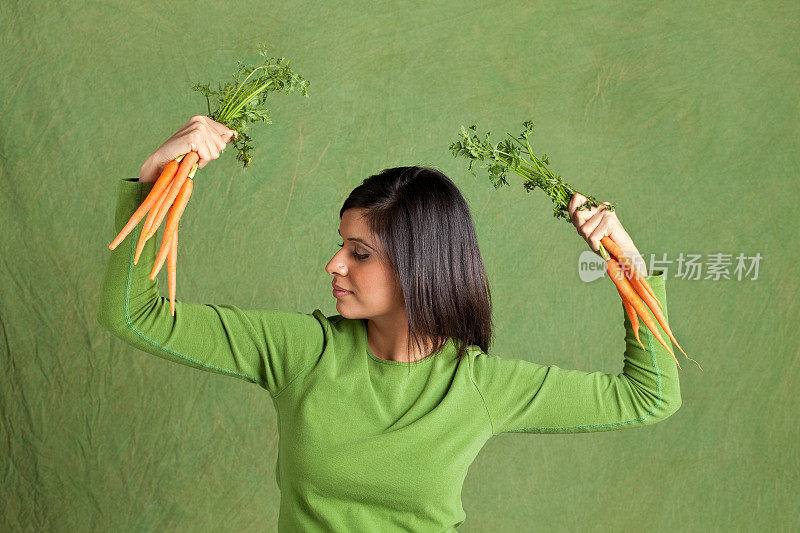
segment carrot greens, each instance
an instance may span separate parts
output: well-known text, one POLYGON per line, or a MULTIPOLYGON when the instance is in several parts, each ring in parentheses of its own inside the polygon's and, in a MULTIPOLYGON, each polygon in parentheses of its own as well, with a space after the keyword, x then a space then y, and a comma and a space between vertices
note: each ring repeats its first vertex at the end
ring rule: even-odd
POLYGON ((246 168, 252 159, 251 137, 247 134, 249 122, 261 121, 267 123, 272 123, 269 109, 265 106, 268 93, 276 91, 285 91, 288 95, 298 90, 303 96, 308 97, 307 90, 310 83, 291 69, 289 60, 282 57, 278 59, 269 56, 265 45, 261 44, 258 47, 259 54, 266 58, 260 66, 247 65, 237 59, 238 68, 233 80, 218 86, 217 90, 212 90, 208 84, 195 84, 192 89, 201 93, 207 98, 208 117, 238 132, 238 137, 232 142, 238 151, 237 158, 246 168), (214 110, 212 111, 211 98, 214 98, 214 110))
MULTIPOLYGON (((460 134, 461 140, 453 143, 450 147, 454 157, 463 156, 469 159, 469 171, 476 176, 473 166, 476 161, 482 161, 489 172, 489 178, 496 189, 509 184, 505 176, 510 171, 525 178, 524 187, 528 192, 538 188, 547 194, 555 204, 554 217, 569 221, 568 204, 573 194, 578 193, 586 197, 587 201, 577 209, 582 210, 601 205, 594 197, 576 190, 564 181, 562 177, 553 173, 548 167, 550 162, 546 153, 540 158, 535 155, 530 144, 530 137, 535 125, 530 121, 524 121, 524 131, 516 138, 506 131, 509 138, 492 145, 489 131, 482 140, 477 136, 475 124, 467 128, 462 126, 460 134)), ((611 203, 607 210, 613 211, 615 207, 611 203)))

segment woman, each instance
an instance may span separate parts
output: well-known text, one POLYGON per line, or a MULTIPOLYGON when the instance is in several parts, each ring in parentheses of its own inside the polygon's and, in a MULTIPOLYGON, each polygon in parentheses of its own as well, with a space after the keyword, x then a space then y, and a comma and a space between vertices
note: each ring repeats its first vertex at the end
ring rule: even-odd
MULTIPOLYGON (((281 491, 279 530, 378 531, 452 531, 465 520, 460 491, 470 465, 489 438, 502 433, 577 433, 641 427, 666 419, 682 405, 677 370, 673 357, 641 326, 642 351, 620 304, 626 332, 623 372, 619 375, 571 370, 487 354, 492 333, 490 292, 467 204, 454 184, 437 170, 421 167, 403 167, 382 171, 354 189, 340 210, 341 247, 324 268, 331 277, 338 315, 325 316, 318 308, 311 314, 175 301, 175 317, 148 274, 158 251, 150 238, 136 267, 132 261, 140 227, 112 252, 103 282, 98 320, 112 333, 141 350, 178 363, 255 382, 270 393, 278 415, 279 448, 275 477, 281 491)), ((217 157, 236 132, 206 117, 196 116, 152 154, 143 165, 139 180, 120 179, 114 236, 147 195, 166 162, 190 150, 198 150, 201 168, 217 157)), ((614 213, 599 209, 576 211, 585 198, 575 196, 568 207, 577 231, 597 253, 600 238, 608 234, 628 252, 640 255, 614 213)), ((667 312, 664 280, 660 272, 646 278, 667 312)))

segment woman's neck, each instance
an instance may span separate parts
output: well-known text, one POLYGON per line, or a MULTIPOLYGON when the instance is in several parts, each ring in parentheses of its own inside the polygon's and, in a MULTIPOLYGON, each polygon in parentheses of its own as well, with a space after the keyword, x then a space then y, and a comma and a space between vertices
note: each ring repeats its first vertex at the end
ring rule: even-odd
POLYGON ((375 356, 386 360, 404 362, 414 362, 428 356, 442 344, 441 339, 435 347, 429 338, 421 351, 414 343, 408 346, 408 322, 404 313, 402 319, 383 317, 367 319, 367 341, 370 349, 375 356))

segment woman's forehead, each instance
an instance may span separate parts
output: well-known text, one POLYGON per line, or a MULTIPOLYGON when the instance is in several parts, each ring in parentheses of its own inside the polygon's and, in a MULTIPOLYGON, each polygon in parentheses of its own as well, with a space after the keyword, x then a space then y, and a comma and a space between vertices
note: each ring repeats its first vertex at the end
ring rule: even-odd
POLYGON ((370 236, 370 232, 367 220, 363 216, 366 212, 366 210, 362 208, 350 208, 343 213, 340 223, 340 228, 343 233, 346 228, 350 232, 360 233, 360 235, 351 235, 349 236, 360 237, 370 236))
POLYGON ((370 230, 367 220, 363 216, 366 210, 361 208, 349 208, 342 215, 339 232, 344 238, 363 242, 376 249, 379 240, 370 230))

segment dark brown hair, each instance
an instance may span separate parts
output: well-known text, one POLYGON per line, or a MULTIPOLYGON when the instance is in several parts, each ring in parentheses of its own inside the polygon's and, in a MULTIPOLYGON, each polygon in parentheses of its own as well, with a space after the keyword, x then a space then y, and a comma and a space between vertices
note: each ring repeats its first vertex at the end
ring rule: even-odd
MULTIPOLYGON (((460 359, 466 352, 467 346, 476 345, 488 353, 493 331, 490 290, 468 205, 456 185, 440 171, 431 167, 410 166, 386 169, 365 179, 361 185, 353 189, 340 210, 340 218, 348 208, 365 208, 364 219, 371 231, 380 241, 381 253, 393 270, 401 286, 409 323, 408 338, 422 351, 425 339, 453 339, 460 359)), ((431 354, 438 352, 445 342, 441 342, 431 354)))

